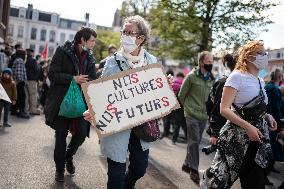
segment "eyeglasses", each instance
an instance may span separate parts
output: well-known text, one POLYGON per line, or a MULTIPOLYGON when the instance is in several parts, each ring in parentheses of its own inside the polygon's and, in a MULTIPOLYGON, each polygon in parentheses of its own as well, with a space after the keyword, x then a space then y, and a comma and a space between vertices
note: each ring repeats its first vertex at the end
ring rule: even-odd
POLYGON ((121 30, 120 31, 122 35, 131 36, 133 37, 137 35, 138 33, 133 31, 129 31, 121 30))

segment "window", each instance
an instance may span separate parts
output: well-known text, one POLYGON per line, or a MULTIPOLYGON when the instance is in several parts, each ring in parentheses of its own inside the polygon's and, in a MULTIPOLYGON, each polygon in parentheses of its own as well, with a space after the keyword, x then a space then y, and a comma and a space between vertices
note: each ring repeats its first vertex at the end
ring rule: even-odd
POLYGON ((54 47, 49 47, 48 50, 48 57, 52 57, 54 52, 54 47))
POLYGON ((35 50, 35 44, 30 44, 30 47, 28 48, 35 50))
POLYGON ((36 40, 37 30, 36 28, 32 28, 31 31, 31 37, 29 37, 33 40, 36 40))
POLYGON ((278 51, 277 56, 277 58, 280 58, 280 54, 281 55, 278 51))
POLYGON ((71 24, 71 29, 76 30, 80 29, 81 28, 83 24, 82 23, 74 22, 71 24))
POLYGON ((41 41, 45 41, 46 39, 46 30, 44 29, 41 30, 40 39, 41 41))
POLYGON ((40 46, 39 47, 39 54, 43 54, 42 53, 44 49, 44 46, 42 45, 40 46))
POLYGON ((72 34, 69 35, 69 40, 72 41, 73 41, 74 37, 74 35, 72 34))
POLYGON ((25 18, 26 14, 26 10, 24 8, 20 8, 19 11, 19 17, 21 18, 25 18))
POLYGON ((55 42, 55 31, 50 31, 49 40, 51 42, 55 42))
POLYGON ((38 20, 40 21, 51 22, 51 14, 47 14, 45 13, 39 12, 39 16, 38 20))
POLYGON ((19 9, 15 8, 12 8, 11 6, 10 11, 10 16, 17 17, 19 17, 19 9))
POLYGON ((14 25, 13 27, 13 25, 9 25, 8 30, 8 34, 6 35, 13 36, 14 25))
POLYGON ((61 28, 67 28, 68 22, 65 20, 61 20, 60 25, 61 28))
POLYGON ((23 26, 19 26, 18 29, 18 37, 21 38, 23 37, 24 27, 23 26))
POLYGON ((61 33, 60 36, 60 42, 62 45, 65 41, 65 33, 61 33))

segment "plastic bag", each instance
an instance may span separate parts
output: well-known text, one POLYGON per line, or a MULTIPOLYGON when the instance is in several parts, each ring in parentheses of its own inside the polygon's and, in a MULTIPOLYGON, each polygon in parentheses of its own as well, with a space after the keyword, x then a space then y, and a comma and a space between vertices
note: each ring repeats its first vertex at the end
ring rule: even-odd
POLYGON ((69 118, 75 118, 83 116, 83 114, 86 110, 86 106, 83 99, 79 86, 77 84, 73 78, 70 85, 70 86, 60 106, 59 114, 57 115, 69 118))

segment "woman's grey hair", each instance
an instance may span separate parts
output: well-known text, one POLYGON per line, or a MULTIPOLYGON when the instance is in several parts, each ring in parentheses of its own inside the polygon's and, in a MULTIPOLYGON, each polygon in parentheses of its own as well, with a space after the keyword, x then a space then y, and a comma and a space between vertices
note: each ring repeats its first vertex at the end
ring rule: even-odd
POLYGON ((126 18, 124 22, 124 24, 127 23, 133 23, 137 25, 138 31, 139 36, 143 35, 145 38, 145 39, 142 44, 148 43, 146 42, 149 40, 150 36, 151 28, 150 30, 150 25, 145 19, 138 15, 134 15, 136 16, 131 16, 126 18))

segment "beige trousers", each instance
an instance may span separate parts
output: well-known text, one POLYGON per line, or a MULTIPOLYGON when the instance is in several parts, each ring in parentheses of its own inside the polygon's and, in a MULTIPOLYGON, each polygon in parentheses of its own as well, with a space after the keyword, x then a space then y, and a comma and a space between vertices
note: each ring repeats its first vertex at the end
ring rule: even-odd
POLYGON ((37 105, 37 100, 38 92, 37 85, 38 85, 37 81, 26 81, 25 89, 26 95, 25 111, 28 112, 32 113, 36 113, 38 112, 37 105))

